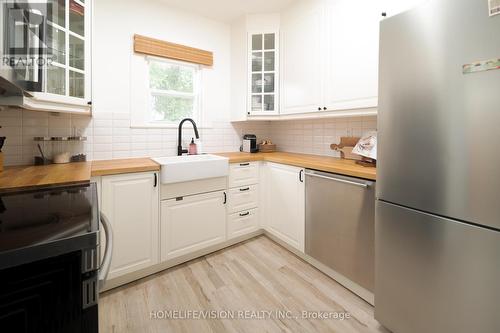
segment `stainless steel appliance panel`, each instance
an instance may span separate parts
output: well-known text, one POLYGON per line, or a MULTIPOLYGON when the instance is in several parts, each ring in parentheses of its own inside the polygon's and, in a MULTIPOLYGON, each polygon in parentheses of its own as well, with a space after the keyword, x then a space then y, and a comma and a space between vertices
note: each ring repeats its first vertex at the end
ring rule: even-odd
POLYGON ((393 332, 412 333, 441 333, 445 332, 464 333, 476 332, 480 333, 500 332, 499 302, 500 298, 500 232, 478 227, 401 207, 378 200, 376 211, 376 233, 375 237, 376 253, 375 318, 393 332))
POLYGON ((426 2, 416 9, 387 19, 381 22, 378 139, 377 197, 387 201, 452 218, 485 225, 500 229, 500 206, 498 196, 500 155, 496 146, 497 138, 500 131, 500 69, 462 75, 462 66, 476 61, 500 58, 500 15, 488 17, 488 1, 469 1, 435 0, 426 2))
POLYGON ((311 170, 306 170, 306 210, 305 253, 366 289, 373 292, 374 288, 374 248, 375 182, 311 170))

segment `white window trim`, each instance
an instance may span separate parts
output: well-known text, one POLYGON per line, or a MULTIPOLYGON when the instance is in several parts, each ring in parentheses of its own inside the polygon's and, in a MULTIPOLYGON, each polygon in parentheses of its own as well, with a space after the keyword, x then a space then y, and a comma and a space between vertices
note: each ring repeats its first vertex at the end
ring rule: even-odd
MULTIPOLYGON (((159 95, 179 97, 195 97, 194 106, 195 104, 195 112, 191 118, 199 125, 198 128, 204 128, 211 127, 203 123, 202 96, 201 86, 202 84, 202 66, 196 64, 151 56, 146 56, 147 66, 148 72, 147 76, 148 94, 148 104, 146 112, 152 113, 152 109, 150 108, 152 95, 154 94, 159 95), (169 91, 154 89, 150 88, 149 66, 151 61, 159 62, 193 68, 195 71, 193 93, 185 93, 174 91, 169 91)), ((143 124, 137 124, 130 126, 137 128, 177 128, 179 123, 174 123, 167 121, 147 121, 150 117, 145 115, 143 124)))

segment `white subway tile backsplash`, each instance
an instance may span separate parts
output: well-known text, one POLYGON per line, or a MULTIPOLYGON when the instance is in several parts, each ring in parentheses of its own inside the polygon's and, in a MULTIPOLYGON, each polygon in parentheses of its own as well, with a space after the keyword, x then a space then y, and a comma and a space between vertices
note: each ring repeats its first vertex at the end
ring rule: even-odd
POLYGON ((115 159, 126 158, 130 158, 131 156, 131 154, 129 150, 118 151, 114 150, 113 150, 112 154, 112 158, 115 159))
POLYGON ((100 127, 113 128, 113 121, 110 119, 97 119, 95 120, 94 121, 94 127, 100 127))
POLYGON ((93 154, 93 160, 103 160, 112 159, 113 157, 113 155, 111 151, 106 151, 98 152, 94 151, 93 154))
POLYGON ((113 136, 112 139, 113 144, 118 143, 130 143, 131 141, 131 137, 129 136, 113 136))
POLYGON ((147 150, 147 142, 132 142, 131 147, 132 150, 136 151, 143 150, 147 150))
POLYGON ((93 145, 93 149, 94 153, 101 152, 112 152, 112 144, 100 144, 94 143, 93 145))
POLYGON ((113 118, 114 113, 106 112, 94 112, 92 115, 95 120, 106 119, 112 120, 113 118))
POLYGON ((112 131, 113 135, 118 136, 131 136, 131 129, 129 128, 124 128, 118 127, 120 128, 113 128, 112 131))
POLYGON ((337 118, 310 120, 302 121, 298 120, 288 121, 270 122, 269 128, 270 137, 277 145, 277 149, 287 151, 302 153, 306 153, 338 157, 339 153, 331 150, 330 144, 339 142, 341 136, 361 136, 369 131, 376 130, 377 122, 375 117, 356 117, 354 118, 337 118))
POLYGON ((113 128, 130 128, 130 120, 124 119, 126 120, 118 119, 113 119, 112 124, 113 128))
POLYGON ((112 139, 114 137, 110 136, 94 136, 93 140, 94 144, 109 144, 113 142, 112 139))
POLYGON ((113 142, 112 146, 112 150, 113 152, 120 151, 130 151, 131 147, 131 144, 129 143, 117 143, 113 142))
POLYGON ((96 127, 94 126, 93 130, 93 134, 94 136, 103 135, 112 135, 113 132, 111 127, 96 127))
MULTIPOLYGON (((177 154, 177 128, 160 129, 156 128, 130 128, 130 115, 126 113, 94 113, 93 117, 64 114, 57 115, 41 112, 7 109, 0 112, 0 135, 8 137, 3 152, 6 165, 32 164, 34 155, 38 155, 36 144, 33 140, 33 136, 57 136, 80 135, 87 136, 87 141, 77 148, 87 154, 87 160, 100 159, 157 156, 171 156, 177 154)), ((363 117, 359 118, 348 118, 267 122, 242 122, 234 123, 219 121, 211 123, 212 127, 199 129, 203 152, 215 152, 238 151, 244 134, 255 134, 259 141, 269 139, 276 143, 278 150, 332 156, 338 156, 338 153, 330 149, 330 144, 339 142, 340 136, 357 135, 376 129, 377 124, 376 117, 363 117)), ((182 144, 186 149, 195 133, 187 123, 183 131, 182 144)), ((43 148, 50 152, 49 142, 43 148)))

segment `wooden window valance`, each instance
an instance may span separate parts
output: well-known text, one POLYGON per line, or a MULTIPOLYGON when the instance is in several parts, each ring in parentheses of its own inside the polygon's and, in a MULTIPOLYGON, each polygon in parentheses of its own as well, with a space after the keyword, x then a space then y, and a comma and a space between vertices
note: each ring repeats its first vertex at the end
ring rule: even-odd
POLYGON ((193 63, 209 66, 213 66, 213 54, 212 52, 177 44, 135 34, 134 37, 134 51, 137 53, 161 57, 193 63))

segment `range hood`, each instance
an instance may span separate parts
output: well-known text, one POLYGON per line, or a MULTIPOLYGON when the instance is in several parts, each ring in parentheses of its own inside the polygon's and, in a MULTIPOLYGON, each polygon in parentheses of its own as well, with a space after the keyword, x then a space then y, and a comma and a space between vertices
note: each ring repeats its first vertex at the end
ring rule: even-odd
MULTIPOLYGON (((90 107, 89 105, 76 102, 72 103, 67 99, 63 100, 59 100, 57 96, 51 98, 48 94, 44 94, 39 92, 29 91, 22 88, 20 84, 17 84, 15 80, 10 80, 6 77, 9 75, 9 71, 4 69, 0 70, 0 106, 4 106, 37 111, 60 112, 66 113, 91 114, 90 107)), ((12 70, 13 75, 15 76, 14 70, 12 70)))
MULTIPOLYGON (((5 106, 26 108, 27 100, 33 97, 31 93, 24 90, 21 87, 4 76, 0 76, 0 106, 5 106)), ((3 70, 0 74, 4 74, 8 71, 3 70)))
MULTIPOLYGON (((24 96, 29 97, 33 97, 33 95, 32 94, 28 92, 23 90, 22 88, 3 76, 0 76, 0 95, 1 99, 8 98, 13 100, 17 98, 18 100, 22 100, 24 96)), ((0 104, 2 104, 1 101, 0 104)))

